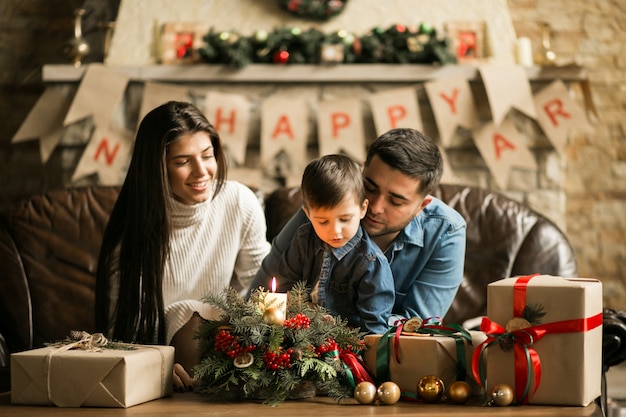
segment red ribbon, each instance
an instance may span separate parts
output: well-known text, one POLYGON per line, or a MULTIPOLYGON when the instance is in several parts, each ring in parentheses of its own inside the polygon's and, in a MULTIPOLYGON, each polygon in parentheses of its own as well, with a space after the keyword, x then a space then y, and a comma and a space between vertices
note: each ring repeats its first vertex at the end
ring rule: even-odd
MULTIPOLYGON (((553 334, 579 332, 584 332, 594 329, 602 324, 602 312, 588 318, 567 320, 534 326, 509 332, 502 326, 484 317, 481 324, 481 330, 487 334, 487 339, 480 344, 474 351, 472 361, 472 369, 474 377, 479 386, 484 386, 482 355, 485 349, 495 343, 500 342, 504 337, 514 341, 515 390, 517 402, 526 403, 539 387, 541 379, 541 365, 539 355, 532 346, 547 334, 553 334), (530 389, 531 375, 534 375, 534 386, 530 389)), ((520 317, 526 305, 526 290, 529 280, 538 275, 519 277, 514 285, 514 299, 513 303, 514 317, 520 317)))

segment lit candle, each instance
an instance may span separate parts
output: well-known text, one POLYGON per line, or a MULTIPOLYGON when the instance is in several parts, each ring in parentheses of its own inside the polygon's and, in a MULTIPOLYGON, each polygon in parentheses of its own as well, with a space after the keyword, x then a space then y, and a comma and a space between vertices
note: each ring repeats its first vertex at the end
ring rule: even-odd
POLYGON ((263 308, 275 308, 281 311, 285 316, 287 305, 287 293, 276 293, 277 285, 276 279, 277 278, 273 277, 271 283, 271 292, 265 294, 263 298, 263 308))

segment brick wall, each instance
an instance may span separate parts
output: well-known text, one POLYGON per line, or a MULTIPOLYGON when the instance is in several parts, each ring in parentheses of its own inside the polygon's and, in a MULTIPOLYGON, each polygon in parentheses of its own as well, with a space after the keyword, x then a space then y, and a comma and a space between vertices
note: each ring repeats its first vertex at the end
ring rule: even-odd
MULTIPOLYGON (((623 309, 626 305, 626 166, 626 25, 626 6, 622 0, 507 0, 517 35, 531 38, 535 52, 540 48, 540 22, 548 21, 551 28, 551 47, 561 61, 573 60, 587 68, 598 113, 594 134, 577 134, 571 138, 564 161, 556 161, 547 151, 543 160, 545 174, 555 171, 549 165, 557 165, 556 179, 548 176, 538 181, 553 181, 559 184, 559 193, 526 193, 526 201, 543 212, 550 211, 565 201, 564 216, 556 222, 563 225, 575 248, 582 276, 599 278, 603 280, 606 306, 623 309)), ((37 142, 33 141, 12 145, 10 141, 42 91, 41 68, 43 64, 68 62, 62 47, 73 35, 72 11, 83 4, 83 0, 3 0, 0 5, 0 110, 3 120, 0 131, 0 208, 24 196, 57 187, 66 182, 65 174, 60 168, 69 163, 60 152, 54 152, 45 167, 39 161, 37 142)), ((474 151, 457 158, 478 165, 474 151)), ((527 184, 527 178, 519 178, 519 185, 527 184)))

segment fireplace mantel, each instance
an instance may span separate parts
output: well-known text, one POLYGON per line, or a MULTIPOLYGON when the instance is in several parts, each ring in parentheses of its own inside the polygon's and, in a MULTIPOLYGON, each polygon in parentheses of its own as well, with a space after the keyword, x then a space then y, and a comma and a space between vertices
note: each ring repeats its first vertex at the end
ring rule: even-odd
MULTIPOLYGON (((476 81, 480 79, 477 67, 470 65, 454 65, 434 66, 430 65, 362 64, 322 65, 292 65, 254 64, 238 69, 222 65, 197 64, 193 65, 161 65, 129 67, 113 67, 130 76, 131 80, 137 82, 154 81, 184 83, 206 82, 211 83, 216 82, 257 83, 261 82, 284 83, 345 83, 376 82, 393 83, 420 82, 447 77, 461 75, 472 81, 476 81)), ((551 81, 557 79, 567 82, 586 81, 587 75, 585 69, 579 66, 572 65, 561 67, 544 67, 536 66, 525 68, 530 81, 551 81)), ((87 66, 75 67, 71 65, 44 65, 42 73, 43 81, 48 83, 65 82, 79 82, 87 66)))

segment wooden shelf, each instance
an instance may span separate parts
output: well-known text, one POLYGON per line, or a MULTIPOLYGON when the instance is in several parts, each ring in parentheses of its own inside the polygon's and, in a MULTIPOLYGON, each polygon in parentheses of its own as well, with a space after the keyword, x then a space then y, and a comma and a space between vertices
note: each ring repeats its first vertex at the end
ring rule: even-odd
MULTIPOLYGON (((461 75, 470 80, 479 80, 479 70, 473 65, 446 65, 442 66, 420 65, 364 64, 318 65, 290 65, 256 64, 237 69, 222 65, 195 64, 193 65, 160 65, 137 67, 113 67, 117 70, 129 75, 132 81, 142 82, 147 81, 155 81, 179 83, 207 82, 259 83, 263 82, 280 83, 351 83, 374 82, 396 83, 419 82, 461 75)), ((563 67, 544 67, 534 66, 525 69, 530 81, 547 81, 558 79, 567 82, 587 80, 587 73, 582 67, 571 65, 563 67)), ((51 83, 60 82, 79 82, 87 66, 75 67, 71 65, 43 65, 43 81, 51 83)))

